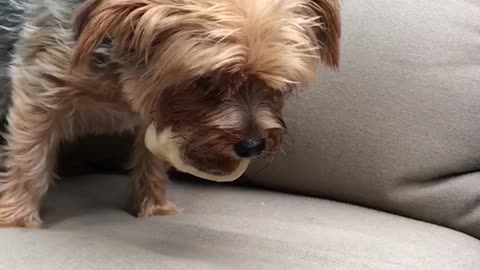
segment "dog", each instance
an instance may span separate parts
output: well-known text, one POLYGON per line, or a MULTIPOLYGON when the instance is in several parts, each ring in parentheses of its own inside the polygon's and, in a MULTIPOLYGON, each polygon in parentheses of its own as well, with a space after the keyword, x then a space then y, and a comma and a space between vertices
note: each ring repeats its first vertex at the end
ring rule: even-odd
POLYGON ((0 0, 0 98, 4 104, 7 124, 3 154, 3 171, 0 175, 0 227, 40 227, 42 222, 39 211, 43 198, 56 175, 56 154, 61 143, 75 140, 78 136, 132 132, 135 137, 130 164, 134 198, 133 209, 138 217, 175 214, 180 211, 166 197, 169 164, 146 150, 144 139, 146 128, 153 123, 158 131, 170 126, 181 139, 181 153, 189 163, 205 171, 228 173, 240 159, 274 155, 279 150, 286 128, 282 115, 284 104, 293 94, 313 85, 318 66, 323 64, 334 69, 338 68, 340 49, 340 13, 338 0, 57 0, 0 0))

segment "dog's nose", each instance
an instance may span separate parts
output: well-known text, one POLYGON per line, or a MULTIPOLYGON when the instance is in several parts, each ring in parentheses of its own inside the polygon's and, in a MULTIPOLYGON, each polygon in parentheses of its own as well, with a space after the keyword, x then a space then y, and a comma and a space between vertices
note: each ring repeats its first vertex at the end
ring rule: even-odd
POLYGON ((235 145, 234 148, 235 151, 238 156, 244 158, 248 158, 260 155, 265 149, 266 145, 265 139, 252 138, 248 138, 244 140, 243 140, 235 145))

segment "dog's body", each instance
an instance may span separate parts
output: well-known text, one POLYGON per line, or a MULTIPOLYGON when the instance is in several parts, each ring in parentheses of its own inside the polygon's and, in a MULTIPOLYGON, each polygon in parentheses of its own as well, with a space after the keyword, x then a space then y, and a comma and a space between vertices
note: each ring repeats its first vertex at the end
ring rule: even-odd
MULTIPOLYGON (((9 116, 8 123, 17 122, 22 126, 17 130, 10 129, 6 136, 7 140, 4 164, 6 171, 0 180, 0 224, 19 226, 37 226, 39 218, 35 208, 53 177, 54 155, 61 140, 72 140, 79 136, 89 134, 111 134, 134 130, 138 125, 138 118, 121 98, 120 86, 115 75, 108 72, 93 74, 72 73, 68 58, 73 54, 74 42, 72 12, 76 5, 84 1, 7 1, 1 5, 9 7, 5 11, 14 11, 6 16, 2 16, 2 27, 9 20, 8 28, 3 28, 1 45, 10 48, 2 51, 2 74, 9 74, 1 79, 1 89, 3 104, 2 108, 6 108, 7 102, 13 104, 12 112, 9 116), (27 204, 17 207, 17 202, 25 192, 31 193, 32 197, 27 204), (22 182, 24 171, 30 172, 32 180, 22 182), (26 220, 11 220, 14 215, 29 216, 26 220), (37 57, 42 50, 53 50, 43 53, 50 59, 41 59, 37 57), (40 141, 44 133, 57 132, 51 134, 47 141, 40 141), (13 155, 24 157, 20 159, 9 157, 12 152, 19 152, 13 155), (64 83, 54 81, 57 76, 63 78, 64 83), (43 106, 59 105, 63 108, 47 108, 43 106), (11 149, 14 144, 22 145, 21 149, 11 149), (80 93, 73 92, 81 88, 87 90, 80 93), (49 97, 38 97, 44 94, 53 94, 49 97), (30 104, 40 105, 35 110, 30 104), (21 110, 15 114, 16 106, 21 110), (35 121, 29 123, 26 118, 35 121), (26 83, 30 86, 19 86, 26 83)), ((97 53, 102 55, 102 47, 97 53)), ((109 67, 100 67, 106 71, 109 67)))
POLYGON ((182 149, 186 161, 204 170, 228 173, 241 158, 249 158, 263 151, 270 155, 278 149, 285 128, 281 116, 284 101, 292 91, 313 82, 318 59, 335 68, 338 62, 339 15, 337 0, 124 0, 0 0, 0 100, 4 109, 11 91, 11 107, 7 115, 8 128, 4 155, 5 171, 0 177, 0 225, 34 227, 40 224, 39 210, 40 202, 54 176, 55 155, 61 141, 70 141, 87 134, 112 134, 122 132, 134 132, 136 136, 132 164, 136 214, 140 216, 175 214, 178 210, 165 198, 168 163, 153 156, 144 146, 144 130, 153 122, 159 131, 170 125, 183 139, 182 149))

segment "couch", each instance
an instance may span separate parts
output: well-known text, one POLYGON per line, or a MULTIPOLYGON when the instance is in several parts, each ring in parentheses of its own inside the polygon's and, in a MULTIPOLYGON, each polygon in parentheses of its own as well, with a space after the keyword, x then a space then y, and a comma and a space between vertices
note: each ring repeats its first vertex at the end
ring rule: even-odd
POLYGON ((136 219, 125 211, 129 193, 127 176, 95 169, 100 150, 119 162, 129 151, 119 152, 128 140, 118 145, 114 139, 84 141, 68 151, 78 156, 74 160, 62 155, 61 164, 72 167, 83 160, 94 168, 87 174, 65 177, 51 191, 42 210, 46 225, 38 230, 0 229, 0 270, 28 269, 49 270, 243 269, 387 270, 480 270, 480 0, 408 0, 396 1, 344 0, 342 6, 343 22, 341 71, 320 70, 316 90, 302 93, 291 101, 286 112, 290 135, 284 153, 271 162, 257 161, 237 184, 218 184, 177 174, 172 175, 170 199, 186 210, 182 215, 136 219))

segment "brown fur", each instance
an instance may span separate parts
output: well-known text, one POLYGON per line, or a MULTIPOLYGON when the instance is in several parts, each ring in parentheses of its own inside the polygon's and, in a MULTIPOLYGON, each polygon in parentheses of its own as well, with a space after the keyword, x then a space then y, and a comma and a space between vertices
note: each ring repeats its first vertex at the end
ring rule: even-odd
POLYGON ((0 179, 0 225, 34 227, 41 223, 38 211, 42 199, 54 177, 55 155, 60 142, 74 139, 80 135, 94 133, 98 134, 134 131, 137 137, 132 160, 132 170, 136 213, 140 216, 174 214, 178 210, 166 198, 167 169, 170 165, 149 153, 143 142, 146 127, 153 121, 159 130, 169 125, 184 139, 183 152, 192 163, 202 157, 233 162, 238 159, 231 146, 248 135, 267 139, 267 154, 274 154, 280 146, 285 127, 282 118, 282 108, 290 93, 312 85, 319 59, 335 69, 339 63, 340 16, 337 0, 205 0, 88 0, 79 7, 74 25, 62 21, 75 35, 63 37, 51 29, 39 29, 24 45, 21 65, 12 68, 13 106, 8 115, 9 128, 6 137, 5 170, 0 179), (101 58, 95 50, 106 40, 112 40, 112 50, 101 58))

